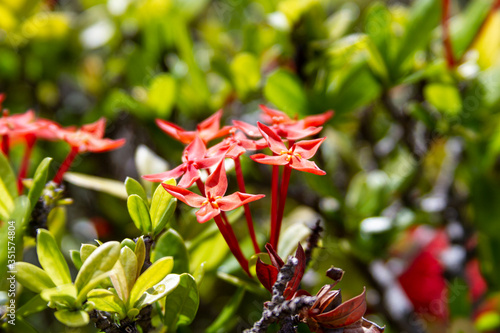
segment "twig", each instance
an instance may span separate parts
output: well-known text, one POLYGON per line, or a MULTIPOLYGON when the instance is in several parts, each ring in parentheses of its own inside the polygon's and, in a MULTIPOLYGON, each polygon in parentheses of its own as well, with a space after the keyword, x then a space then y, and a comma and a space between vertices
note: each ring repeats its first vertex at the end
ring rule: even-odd
POLYGON ((319 219, 311 229, 311 233, 308 238, 305 250, 306 263, 306 267, 310 262, 312 258, 312 253, 315 248, 318 247, 318 243, 321 236, 320 232, 321 233, 324 229, 321 227, 319 219))

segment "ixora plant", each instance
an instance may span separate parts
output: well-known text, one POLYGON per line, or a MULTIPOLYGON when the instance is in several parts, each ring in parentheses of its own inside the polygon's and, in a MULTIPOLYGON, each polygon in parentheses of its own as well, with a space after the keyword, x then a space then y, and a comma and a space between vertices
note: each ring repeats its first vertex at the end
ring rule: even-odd
POLYGON ((307 264, 318 241, 320 229, 319 224, 308 240, 306 253, 299 242, 295 257, 289 257, 285 263, 277 254, 277 250, 292 170, 301 171, 321 176, 326 174, 311 160, 326 138, 304 139, 320 133, 322 124, 334 115, 332 111, 302 119, 292 119, 282 112, 261 106, 263 122, 254 125, 235 120, 232 126, 220 126, 221 110, 198 125, 196 131, 187 131, 165 120, 157 120, 158 126, 169 135, 186 145, 180 165, 167 171, 144 175, 144 179, 155 184, 150 195, 139 181, 127 177, 124 185, 129 216, 142 235, 134 239, 82 245, 80 249, 69 252, 77 274, 73 281, 64 255, 51 231, 51 221, 60 217, 63 204, 72 203, 64 194, 62 182, 76 156, 84 152, 100 152, 119 148, 125 141, 104 139, 105 119, 77 128, 64 128, 46 119, 37 119, 31 111, 21 115, 4 115, 0 124, 3 152, 0 161, 6 176, 2 175, 2 194, 5 198, 0 211, 2 221, 15 221, 17 233, 13 241, 18 249, 22 249, 22 235, 35 235, 37 255, 41 267, 22 261, 22 250, 15 253, 16 260, 7 262, 21 285, 36 295, 19 308, 17 314, 20 320, 46 308, 54 309, 57 320, 70 327, 80 327, 92 322, 103 332, 147 332, 160 327, 171 332, 193 321, 199 305, 198 285, 203 276, 200 272, 189 274, 188 249, 182 238, 171 226, 177 200, 197 209, 195 215, 199 224, 212 220, 247 277, 234 279, 257 286, 258 282, 273 294, 271 301, 265 303, 262 317, 248 332, 266 332, 269 326, 275 326, 285 332, 292 332, 301 327, 312 332, 326 332, 330 330, 342 330, 347 333, 382 332, 382 328, 362 318, 367 308, 364 293, 342 304, 340 291, 332 290, 344 273, 335 268, 334 283, 324 286, 314 297, 300 287, 307 264), (262 252, 256 234, 250 203, 263 199, 264 195, 247 193, 240 160, 245 152, 267 149, 271 154, 258 153, 250 156, 252 161, 272 167, 269 242, 266 246, 267 253, 262 252), (35 140, 39 139, 64 140, 70 145, 70 151, 51 181, 47 182, 51 159, 47 158, 39 166, 32 180, 26 180, 27 165, 35 140), (245 255, 232 224, 236 223, 229 212, 243 206, 248 234, 255 254, 250 259, 245 255), (10 146, 24 140, 27 144, 16 183, 8 158, 10 146), (229 188, 226 159, 233 160, 239 191, 227 193, 229 188), (25 187, 30 188, 27 195, 22 194, 25 187))

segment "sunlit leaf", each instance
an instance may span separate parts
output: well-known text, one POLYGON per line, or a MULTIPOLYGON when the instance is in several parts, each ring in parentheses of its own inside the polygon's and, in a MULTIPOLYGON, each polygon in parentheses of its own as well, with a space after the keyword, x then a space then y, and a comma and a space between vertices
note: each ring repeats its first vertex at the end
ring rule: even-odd
POLYGON ((168 328, 169 331, 175 331, 179 325, 189 325, 194 318, 197 312, 199 304, 199 296, 196 282, 191 275, 185 273, 180 276, 180 282, 176 289, 166 297, 165 306, 165 312, 164 323, 168 328))
POLYGON ((52 280, 56 286, 63 285, 71 283, 71 279, 68 266, 65 259, 50 232, 44 229, 38 229, 37 242, 37 252, 39 261, 42 267, 52 280))
POLYGON ((87 325, 89 321, 89 316, 87 312, 79 310, 75 311, 63 310, 58 310, 54 314, 58 321, 69 327, 79 327, 87 325))
POLYGON ((146 270, 140 275, 133 287, 130 293, 130 297, 128 303, 129 306, 135 306, 136 303, 140 302, 141 298, 146 290, 152 287, 164 279, 165 276, 170 273, 173 266, 173 259, 170 257, 166 257, 160 259, 155 262, 146 270))
POLYGON ((41 195, 47 181, 48 173, 50 164, 53 158, 47 157, 39 164, 35 172, 33 179, 32 185, 29 191, 28 196, 30 203, 30 211, 32 211, 41 195))
POLYGON ((127 207, 130 215, 136 227, 144 233, 151 232, 152 228, 152 224, 149 210, 147 205, 141 197, 137 195, 133 194, 134 195, 129 196, 127 202, 127 207))
POLYGON ((26 288, 36 293, 40 293, 42 290, 55 287, 55 285, 50 278, 47 273, 38 267, 32 264, 23 262, 17 262, 15 266, 16 272, 17 270, 16 277, 17 281, 23 285, 26 288))

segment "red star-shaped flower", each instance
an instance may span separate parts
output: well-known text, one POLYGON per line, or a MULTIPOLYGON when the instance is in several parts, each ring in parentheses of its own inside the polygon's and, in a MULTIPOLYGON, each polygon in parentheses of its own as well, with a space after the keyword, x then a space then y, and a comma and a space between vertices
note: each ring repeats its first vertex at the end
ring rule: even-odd
POLYGON ((185 144, 191 143, 198 135, 206 145, 210 140, 227 135, 232 127, 226 126, 220 128, 220 120, 222 116, 222 110, 220 110, 199 124, 198 123, 196 131, 187 131, 175 124, 161 119, 156 119, 157 126, 167 134, 177 140, 185 144))
POLYGON ((194 193, 184 188, 163 183, 162 186, 173 196, 190 206, 200 208, 196 213, 197 219, 199 223, 204 223, 219 215, 223 211, 229 211, 237 208, 245 204, 262 198, 265 195, 255 195, 238 192, 225 196, 228 184, 223 161, 221 161, 213 173, 207 179, 205 185, 205 197, 194 193))
POLYGON ((321 144, 326 138, 322 138, 313 140, 307 140, 295 143, 289 148, 287 148, 279 136, 269 127, 258 122, 258 127, 267 142, 269 147, 274 154, 274 156, 270 156, 263 154, 252 155, 251 158, 258 163, 274 165, 287 165, 294 169, 319 175, 323 175, 327 174, 323 170, 319 169, 315 163, 308 160, 313 157, 321 144))
POLYGON ((102 118, 93 123, 81 126, 79 130, 73 127, 61 129, 60 135, 62 139, 75 148, 78 148, 78 153, 89 152, 103 152, 115 149, 121 147, 125 143, 125 139, 111 140, 112 139, 103 138, 106 124, 106 118, 102 118))
POLYGON ((205 145, 199 137, 195 137, 193 141, 188 145, 184 151, 182 158, 182 164, 171 170, 165 172, 143 176, 144 179, 155 182, 162 182, 167 179, 182 177, 178 185, 180 187, 187 188, 200 178, 200 174, 199 170, 208 168, 214 165, 222 159, 224 155, 218 154, 208 158, 205 157, 207 150, 205 145))
POLYGON ((263 139, 255 141, 247 138, 241 131, 237 131, 237 128, 233 127, 230 132, 229 136, 225 138, 219 143, 211 147, 207 152, 208 156, 220 155, 223 151, 226 157, 234 159, 240 156, 248 150, 257 150, 262 149, 267 147, 267 142, 263 139))

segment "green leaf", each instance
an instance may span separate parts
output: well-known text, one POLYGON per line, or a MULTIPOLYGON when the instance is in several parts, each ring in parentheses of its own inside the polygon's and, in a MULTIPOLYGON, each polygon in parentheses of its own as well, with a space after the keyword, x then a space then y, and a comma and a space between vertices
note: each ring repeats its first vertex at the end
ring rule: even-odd
POLYGON ((88 301, 94 303, 96 309, 102 311, 117 313, 122 320, 125 317, 126 313, 125 305, 121 299, 117 295, 110 291, 105 289, 94 289, 89 292, 87 296, 88 301))
POLYGON ((199 304, 199 297, 197 285, 195 280, 190 274, 185 273, 180 276, 180 282, 176 289, 166 297, 164 323, 168 328, 169 331, 175 332, 178 326, 190 324, 194 318, 197 312, 199 304))
POLYGON ((66 172, 64 175, 64 179, 68 182, 74 185, 84 188, 106 193, 119 198, 123 199, 127 199, 127 194, 123 183, 119 181, 93 176, 88 175, 74 172, 66 172))
POLYGON ((71 283, 71 279, 68 266, 52 235, 46 229, 38 229, 37 242, 37 253, 40 264, 56 286, 64 285, 71 283))
POLYGON ((173 229, 169 229, 167 232, 162 235, 157 241, 154 249, 152 253, 152 261, 154 262, 160 258, 170 256, 174 258, 174 266, 171 272, 181 274, 189 271, 189 257, 187 249, 182 238, 178 232, 173 229))
POLYGON ((128 177, 127 177, 125 181, 125 186, 127 193, 129 196, 133 194, 140 196, 147 204, 148 200, 148 199, 145 191, 141 184, 136 180, 132 178, 128 177))
POLYGON ((133 251, 135 251, 136 247, 136 244, 132 239, 128 238, 124 238, 126 239, 122 240, 121 245, 122 248, 126 246, 127 247, 128 247, 133 251))
POLYGON ((296 114, 307 114, 308 105, 308 101, 299 78, 292 73, 286 70, 278 69, 269 76, 264 87, 264 95, 266 99, 273 103, 276 107, 292 116, 296 114))
POLYGON ((180 282, 180 275, 176 274, 168 274, 164 279, 155 285, 151 288, 147 289, 143 295, 138 303, 134 306, 140 309, 145 306, 153 303, 164 297, 173 291, 177 287, 180 282))
POLYGON ((122 247, 119 260, 115 266, 115 273, 111 275, 111 280, 116 291, 118 295, 122 300, 126 301, 128 300, 130 291, 136 280, 137 274, 137 259, 135 253, 128 247, 122 247))
POLYGON ((79 327, 87 325, 89 322, 89 316, 87 312, 80 310, 75 311, 63 310, 58 310, 54 314, 58 321, 59 321, 65 325, 71 327, 79 327))
POLYGON ((231 332, 239 319, 238 318, 237 311, 243 299, 245 292, 245 287, 239 287, 233 295, 229 301, 224 307, 214 322, 207 328, 206 333, 231 332))
MULTIPOLYGON (((167 224, 175 211, 177 199, 175 198, 163 188, 160 184, 156 189, 152 199, 151 206, 151 218, 153 230, 153 234, 156 235, 160 233, 167 224)), ((170 179, 163 182, 163 183, 171 185, 177 185, 175 179, 170 179)))
POLYGON ((82 244, 80 250, 80 257, 83 265, 87 259, 98 247, 94 245, 90 244, 82 244))
POLYGON ((236 90, 240 99, 244 99, 251 93, 257 90, 261 79, 260 72, 260 66, 259 61, 256 56, 250 53, 243 52, 236 55, 233 60, 230 66, 232 75, 232 79, 236 90))
POLYGON ((70 284, 61 285, 50 289, 44 289, 40 294, 42 298, 48 302, 57 303, 61 303, 68 307, 74 307, 77 296, 77 291, 74 285, 70 283, 70 284))
POLYGON ((148 94, 147 105, 152 109, 156 111, 156 116, 160 118, 168 118, 174 105, 176 98, 177 90, 177 86, 176 81, 171 75, 163 73, 158 75, 152 79, 148 94))
POLYGON ((49 167, 53 158, 47 157, 39 164, 35 172, 33 179, 32 185, 29 191, 28 196, 30 203, 30 212, 33 210, 40 197, 47 182, 49 167))
POLYGON ((52 281, 48 274, 40 268, 32 264, 24 262, 17 262, 15 266, 16 272, 16 280, 20 283, 26 288, 36 293, 40 293, 42 290, 52 288, 56 286, 52 281))
POLYGON ((152 228, 152 224, 148 207, 146 203, 140 196, 134 194, 129 196, 127 202, 127 207, 130 215, 136 227, 143 233, 147 233, 151 232, 152 228))
POLYGON ((439 111, 446 115, 450 116, 454 116, 460 113, 462 109, 462 102, 460 94, 456 86, 455 85, 438 83, 433 83, 425 86, 424 91, 424 95, 427 101, 432 105, 439 111))
POLYGON ((0 198, 3 198, 0 201, 0 219, 7 220, 14 206, 14 199, 18 196, 16 183, 16 179, 9 162, 3 154, 0 154, 0 198))
POLYGON ((419 0, 415 1, 410 11, 410 15, 406 27, 405 33, 401 38, 401 42, 394 65, 397 70, 410 56, 411 56, 419 49, 423 49, 432 37, 432 31, 439 25, 441 14, 441 2, 437 0, 419 0))
POLYGON ((135 249, 134 251, 137 259, 137 275, 136 279, 140 274, 145 260, 146 252, 144 240, 142 236, 138 238, 135 249))
POLYGON ((171 272, 173 265, 173 259, 170 257, 166 257, 160 259, 152 264, 151 266, 140 275, 133 287, 130 293, 130 297, 128 301, 128 307, 135 307, 135 305, 141 298, 146 290, 152 287, 159 282, 165 278, 165 276, 171 272))
POLYGON ((16 316, 23 317, 25 317, 31 314, 36 313, 42 311, 47 308, 47 304, 48 302, 41 297, 42 296, 38 294, 32 298, 27 302, 17 309, 16 314, 16 316))
POLYGON ((70 250, 70 253, 71 259, 74 265, 77 270, 81 270, 80 269, 82 265, 83 264, 81 259, 80 252, 76 250, 70 250))
POLYGON ((105 243, 97 248, 84 262, 83 265, 78 274, 75 281, 75 286, 80 293, 89 282, 96 277, 112 269, 119 257, 120 253, 120 243, 115 241, 111 241, 105 243))

